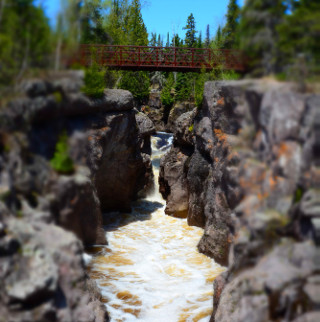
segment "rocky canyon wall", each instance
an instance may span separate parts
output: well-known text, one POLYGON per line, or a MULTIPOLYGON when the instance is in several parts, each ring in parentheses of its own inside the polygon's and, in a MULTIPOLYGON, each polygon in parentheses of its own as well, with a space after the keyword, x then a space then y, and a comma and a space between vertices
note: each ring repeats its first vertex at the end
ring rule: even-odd
POLYGON ((151 185, 152 173, 150 157, 150 134, 155 130, 148 119, 133 109, 133 96, 127 91, 106 89, 101 99, 91 99, 82 94, 83 73, 79 72, 58 73, 46 80, 41 79, 24 81, 20 87, 20 98, 10 101, 0 112, 0 267, 1 294, 0 299, 0 321, 107 321, 108 317, 104 307, 99 301, 100 296, 94 284, 86 278, 83 257, 83 245, 106 244, 105 234, 102 227, 102 213, 111 210, 130 210, 130 204, 151 185), (66 144, 74 169, 68 173, 60 173, 54 170, 50 163, 60 143, 66 144), (64 135, 67 142, 60 142, 64 135))
POLYGON ((214 311, 211 321, 276 321, 280 320, 319 321, 320 269, 319 234, 320 206, 320 96, 315 94, 302 94, 297 92, 294 85, 263 80, 242 80, 244 81, 208 82, 205 86, 203 107, 181 115, 176 122, 173 149, 161 160, 160 189, 167 201, 166 214, 187 217, 189 224, 204 227, 204 234, 198 246, 199 250, 223 265, 228 266, 228 271, 215 280, 214 311))

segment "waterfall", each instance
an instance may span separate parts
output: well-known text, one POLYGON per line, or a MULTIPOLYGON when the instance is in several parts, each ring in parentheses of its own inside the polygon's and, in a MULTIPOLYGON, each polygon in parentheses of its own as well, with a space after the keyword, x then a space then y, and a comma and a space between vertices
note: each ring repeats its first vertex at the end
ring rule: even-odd
POLYGON ((213 279, 225 269, 203 254, 198 253, 196 246, 203 233, 203 229, 188 226, 186 220, 175 218, 165 215, 165 202, 160 195, 158 187, 158 179, 161 156, 168 151, 172 142, 172 136, 165 133, 157 133, 152 139, 152 160, 155 177, 155 191, 146 198, 138 201, 133 206, 133 210, 131 214, 109 213, 110 223, 105 227, 109 246, 104 248, 99 248, 91 258, 87 256, 88 266, 90 277, 96 280, 112 321, 146 321, 150 322, 163 321, 208 321, 212 312, 213 290, 213 279))

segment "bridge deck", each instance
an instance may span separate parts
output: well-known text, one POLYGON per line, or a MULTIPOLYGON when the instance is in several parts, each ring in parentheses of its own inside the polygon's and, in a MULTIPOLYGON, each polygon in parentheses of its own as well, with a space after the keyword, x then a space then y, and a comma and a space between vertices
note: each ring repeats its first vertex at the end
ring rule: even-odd
POLYGON ((129 70, 164 71, 198 72, 202 70, 210 71, 214 68, 218 68, 230 70, 231 69, 240 71, 244 70, 243 58, 241 52, 236 50, 220 50, 178 47, 162 47, 140 46, 95 45, 81 45, 80 50, 81 64, 88 66, 94 61, 100 65, 115 69, 129 70))

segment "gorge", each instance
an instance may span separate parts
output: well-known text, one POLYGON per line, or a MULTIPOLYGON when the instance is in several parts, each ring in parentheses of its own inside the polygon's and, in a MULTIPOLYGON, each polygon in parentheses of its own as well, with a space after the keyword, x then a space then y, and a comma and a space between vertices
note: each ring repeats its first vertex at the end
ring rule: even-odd
POLYGON ((153 122, 143 113, 135 108, 132 95, 128 91, 106 89, 102 99, 90 99, 80 92, 83 80, 82 72, 69 72, 51 76, 50 80, 29 80, 21 85, 22 98, 11 101, 0 113, 0 247, 1 275, 0 321, 106 321, 110 318, 115 321, 208 321, 212 312, 211 321, 319 321, 319 315, 319 231, 320 147, 318 138, 320 134, 320 96, 312 93, 298 93, 294 84, 262 80, 249 80, 206 83, 203 104, 199 108, 181 103, 167 120, 173 132, 172 146, 164 143, 165 134, 157 134, 153 122), (64 131, 67 136, 68 153, 75 168, 69 173, 63 173, 49 165, 64 131), (158 171, 161 196, 167 201, 165 205, 156 188, 152 194, 153 180, 157 181, 158 171), (90 255, 84 255, 84 245, 90 255), (86 274, 83 256, 88 266, 86 274))

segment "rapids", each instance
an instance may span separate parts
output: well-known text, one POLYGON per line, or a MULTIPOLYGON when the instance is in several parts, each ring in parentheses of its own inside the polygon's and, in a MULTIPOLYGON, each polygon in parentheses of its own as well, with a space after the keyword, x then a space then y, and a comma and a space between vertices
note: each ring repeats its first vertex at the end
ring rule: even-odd
POLYGON ((105 228, 109 245, 104 248, 94 248, 90 256, 86 256, 88 263, 88 269, 90 277, 96 280, 103 296, 103 301, 107 307, 111 321, 146 321, 150 322, 163 321, 167 322, 184 321, 208 321, 212 312, 213 290, 213 281, 224 269, 209 258, 199 253, 196 246, 203 233, 203 229, 188 226, 186 220, 170 217, 164 214, 165 203, 158 191, 158 179, 160 158, 170 147, 173 136, 163 133, 158 133, 152 140, 152 160, 156 186, 154 192, 145 199, 137 201, 133 207, 133 212, 129 214, 110 213, 110 223, 105 228))

